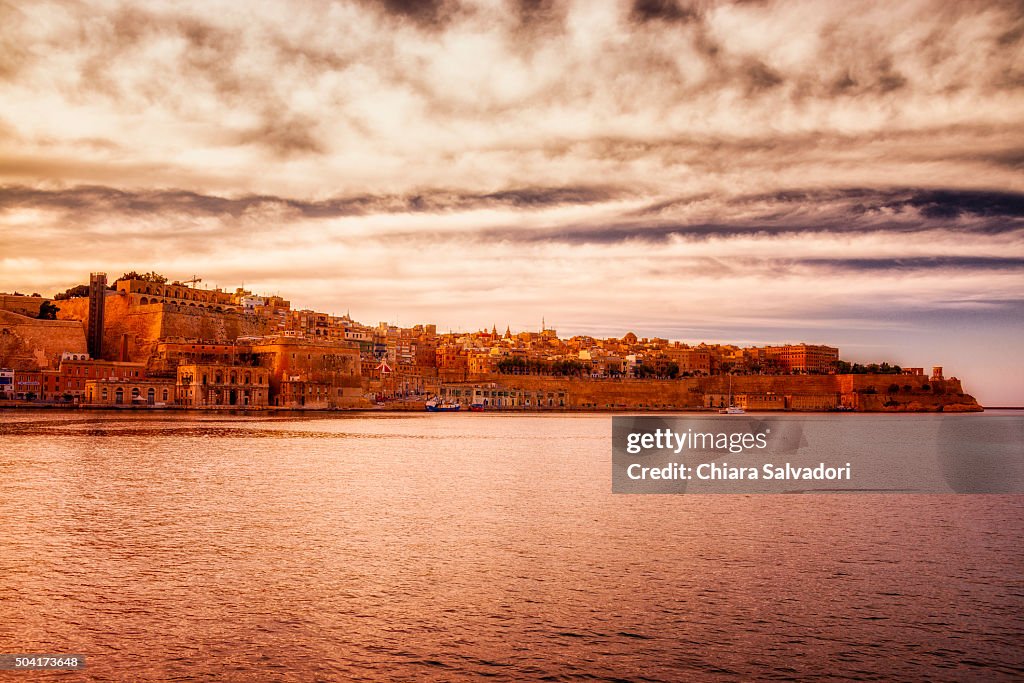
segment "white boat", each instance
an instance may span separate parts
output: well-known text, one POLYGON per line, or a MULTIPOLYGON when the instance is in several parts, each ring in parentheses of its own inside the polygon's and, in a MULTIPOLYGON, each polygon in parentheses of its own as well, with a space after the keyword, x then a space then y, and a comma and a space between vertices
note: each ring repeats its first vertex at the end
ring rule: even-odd
POLYGON ((741 407, 737 406, 733 403, 732 384, 732 375, 730 372, 729 379, 729 406, 719 410, 719 414, 729 414, 727 415, 745 414, 746 411, 741 407))

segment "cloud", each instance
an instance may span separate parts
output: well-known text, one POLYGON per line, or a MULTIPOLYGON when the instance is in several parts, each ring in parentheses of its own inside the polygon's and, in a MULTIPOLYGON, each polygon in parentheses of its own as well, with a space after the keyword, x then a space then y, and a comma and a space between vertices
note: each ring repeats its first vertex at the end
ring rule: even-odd
MULTIPOLYGON (((789 3, 690 3, 641 0, 633 3, 481 2, 412 2, 266 3, 241 16, 224 5, 35 3, 17 8, 5 26, 5 42, 32 48, 7 51, 8 89, 0 115, 13 126, 18 141, 2 150, 7 158, 39 157, 45 137, 47 157, 66 139, 64 169, 53 159, 60 181, 71 184, 98 182, 87 160, 166 169, 158 183, 205 192, 213 175, 221 186, 261 193, 337 194, 339 185, 368 192, 402 192, 438 184, 469 192, 505 187, 589 184, 593 172, 613 179, 613 184, 672 185, 677 192, 766 184, 786 153, 786 174, 847 186, 865 184, 880 172, 920 186, 937 174, 946 183, 965 163, 949 156, 980 145, 977 163, 1003 166, 1006 174, 988 174, 991 186, 1022 188, 1005 145, 1024 96, 1014 55, 1021 43, 1020 14, 1012 4, 960 5, 926 2, 853 8, 789 3), (67 129, 78 139, 114 139, 121 150, 72 155, 67 129)), ((799 178, 784 178, 786 186, 800 186, 799 178)))
POLYGON ((375 214, 468 211, 499 207, 507 207, 535 209, 570 204, 587 204, 611 201, 627 193, 610 187, 528 187, 478 194, 470 194, 441 190, 431 190, 408 195, 362 195, 338 197, 315 201, 268 195, 248 195, 232 198, 183 190, 134 191, 100 186, 85 186, 56 190, 39 189, 23 186, 0 186, 0 209, 50 209, 81 215, 126 216, 145 214, 174 216, 180 214, 212 216, 226 215, 236 217, 254 210, 277 209, 298 217, 326 218, 375 214))
POLYGON ((978 257, 942 256, 937 257, 887 258, 835 259, 805 259, 794 263, 794 265, 806 265, 825 268, 831 270, 847 270, 865 272, 886 272, 892 274, 913 270, 948 270, 953 269, 983 272, 988 271, 1005 271, 1009 270, 1024 271, 1024 257, 978 257))
POLYGON ((700 13, 692 7, 683 5, 673 0, 635 0, 632 5, 631 12, 631 19, 642 23, 656 20, 687 23, 699 19, 700 13))

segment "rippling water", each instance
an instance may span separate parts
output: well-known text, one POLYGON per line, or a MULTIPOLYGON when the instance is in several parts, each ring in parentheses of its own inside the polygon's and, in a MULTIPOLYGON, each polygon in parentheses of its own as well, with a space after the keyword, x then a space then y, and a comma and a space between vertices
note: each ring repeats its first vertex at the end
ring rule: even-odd
MULTIPOLYGON (((379 415, 318 418, 2 412, 0 416, 0 652, 85 653, 85 672, 36 674, 31 678, 285 680, 447 680, 478 676, 509 680, 676 680, 687 678, 1015 679, 1024 676, 1024 495, 615 496, 610 493, 610 416, 379 415)), ((897 420, 944 419, 936 416, 885 416, 897 420)))

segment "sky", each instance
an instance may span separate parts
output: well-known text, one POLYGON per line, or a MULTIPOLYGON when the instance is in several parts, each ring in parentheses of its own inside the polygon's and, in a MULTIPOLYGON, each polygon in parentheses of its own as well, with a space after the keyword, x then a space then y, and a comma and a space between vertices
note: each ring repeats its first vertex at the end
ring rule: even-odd
POLYGON ((160 2, 0 0, 0 291, 52 294, 87 281, 88 272, 157 271, 175 280, 201 276, 203 285, 283 295, 297 307, 351 315, 364 323, 437 323, 439 330, 539 329, 543 319, 561 335, 658 336, 694 343, 830 343, 848 360, 944 368, 986 405, 1024 405, 1024 10, 1019 3, 891 2, 475 1, 160 2))

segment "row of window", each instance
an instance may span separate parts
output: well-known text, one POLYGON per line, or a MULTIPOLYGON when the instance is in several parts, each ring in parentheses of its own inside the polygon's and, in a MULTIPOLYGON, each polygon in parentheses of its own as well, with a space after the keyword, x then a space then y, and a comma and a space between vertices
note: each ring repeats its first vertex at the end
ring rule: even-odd
POLYGON ((152 295, 169 297, 179 299, 196 301, 200 302, 223 303, 215 294, 210 294, 196 290, 191 290, 187 288, 166 288, 146 286, 135 293, 153 294, 152 295))
MULTIPOLYGON (((214 376, 213 384, 224 384, 224 376, 221 372, 217 372, 214 376)), ((247 385, 252 383, 252 373, 246 372, 243 377, 243 384, 247 385)), ((238 377, 237 373, 232 372, 229 377, 229 384, 238 384, 238 377)), ((194 380, 191 375, 182 375, 182 382, 186 384, 191 384, 194 380)), ((204 372, 201 377, 201 384, 206 386, 209 382, 209 376, 204 372)), ((264 384, 264 377, 261 375, 257 375, 257 384, 261 385, 264 384)))
MULTIPOLYGON (((125 399, 125 389, 119 386, 113 393, 115 403, 123 403, 125 399)), ((156 399, 156 392, 155 388, 151 387, 147 389, 146 396, 147 402, 154 403, 156 399)), ((134 402, 142 397, 140 388, 132 387, 130 394, 131 400, 134 402)), ((110 395, 108 387, 101 387, 101 400, 105 401, 109 400, 110 395)), ((167 402, 170 394, 168 387, 161 390, 162 401, 167 402)))
MULTIPOLYGON (((206 308, 220 312, 224 311, 220 305, 188 302, 187 307, 206 308)), ((175 301, 169 301, 166 299, 162 299, 142 297, 140 300, 140 305, 146 305, 152 303, 180 303, 175 301)))

